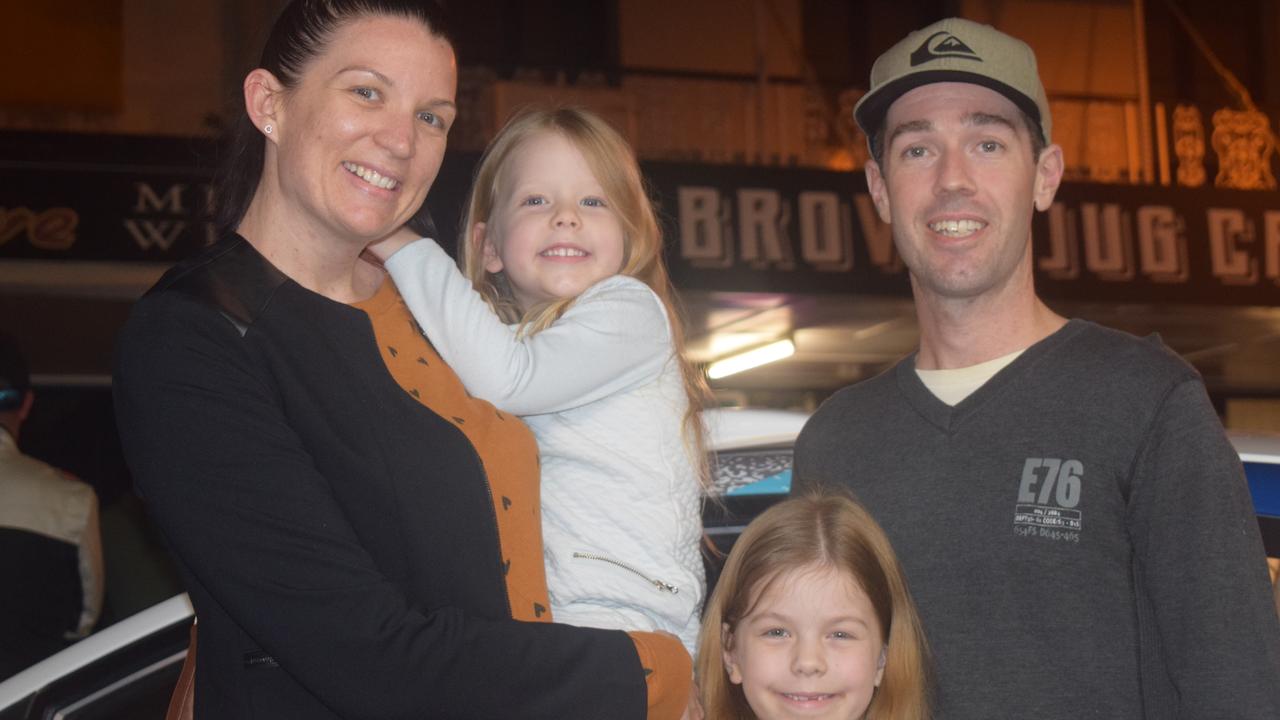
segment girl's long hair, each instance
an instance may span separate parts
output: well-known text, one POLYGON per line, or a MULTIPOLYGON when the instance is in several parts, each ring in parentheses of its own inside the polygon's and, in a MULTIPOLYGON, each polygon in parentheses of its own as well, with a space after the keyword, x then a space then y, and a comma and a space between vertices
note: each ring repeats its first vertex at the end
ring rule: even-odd
POLYGON ((618 273, 643 281, 663 303, 670 324, 675 353, 673 360, 679 364, 688 405, 683 421, 686 448, 703 488, 709 485, 708 457, 701 414, 710 394, 699 370, 686 358, 683 323, 662 255, 663 245, 660 227, 633 151, 625 139, 598 115, 581 108, 530 109, 513 117, 495 137, 481 158, 464 213, 464 223, 458 245, 459 260, 465 275, 505 322, 521 324, 521 333, 530 334, 544 330, 561 317, 577 298, 563 298, 528 308, 518 307, 504 274, 486 272, 483 248, 476 245, 476 224, 489 222, 504 182, 504 172, 514 152, 527 140, 541 133, 558 133, 580 151, 603 189, 606 201, 616 214, 624 231, 623 263, 618 273))
POLYGON ((756 720, 740 685, 731 683, 723 661, 723 651, 733 649, 733 632, 775 582, 788 571, 809 567, 827 567, 848 575, 866 592, 876 613, 887 649, 884 674, 864 717, 868 720, 925 720, 928 716, 929 661, 925 636, 902 571, 885 533, 863 507, 845 495, 818 492, 785 500, 764 512, 746 528, 731 552, 706 609, 696 666, 706 716, 718 720, 756 720))

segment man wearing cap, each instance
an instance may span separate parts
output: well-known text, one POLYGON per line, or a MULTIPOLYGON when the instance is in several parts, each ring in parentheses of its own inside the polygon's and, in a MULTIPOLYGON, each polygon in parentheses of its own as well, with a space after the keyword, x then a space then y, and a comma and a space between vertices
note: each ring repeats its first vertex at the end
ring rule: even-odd
POLYGON ((103 567, 96 494, 90 486, 20 452, 17 443, 20 428, 28 416, 34 398, 25 359, 14 339, 0 332, 0 680, 28 667, 87 633, 96 621, 103 601, 103 567))
POLYGON ((796 486, 846 484, 885 527, 904 565, 935 656, 939 718, 1280 718, 1280 625, 1271 602, 1262 546, 1243 474, 1196 372, 1154 337, 1143 339, 1058 315, 1036 297, 1032 279, 1031 226, 1034 211, 1049 209, 1063 172, 1062 150, 1050 144, 1051 114, 1030 47, 987 26, 951 18, 909 35, 879 58, 854 116, 869 138, 873 159, 865 168, 870 194, 910 272, 920 331, 919 350, 884 374, 833 395, 813 416, 796 443, 796 486))

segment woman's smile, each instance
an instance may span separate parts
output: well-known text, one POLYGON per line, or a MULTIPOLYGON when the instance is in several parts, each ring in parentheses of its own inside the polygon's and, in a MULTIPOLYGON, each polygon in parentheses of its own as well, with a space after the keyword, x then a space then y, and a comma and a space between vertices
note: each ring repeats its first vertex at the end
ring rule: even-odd
POLYGON ((371 168, 352 162, 348 161, 343 163, 343 167, 351 173, 357 176, 369 184, 385 190, 394 190, 401 184, 400 181, 371 168))

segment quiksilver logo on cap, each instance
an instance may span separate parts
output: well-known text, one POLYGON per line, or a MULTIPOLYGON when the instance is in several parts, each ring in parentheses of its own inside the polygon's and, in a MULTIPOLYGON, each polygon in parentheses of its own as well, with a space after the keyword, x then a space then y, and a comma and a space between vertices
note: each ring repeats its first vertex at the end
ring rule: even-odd
POLYGON ((973 50, 951 33, 946 31, 939 31, 927 38, 910 56, 910 65, 914 67, 936 59, 947 58, 963 58, 982 62, 982 60, 973 50))

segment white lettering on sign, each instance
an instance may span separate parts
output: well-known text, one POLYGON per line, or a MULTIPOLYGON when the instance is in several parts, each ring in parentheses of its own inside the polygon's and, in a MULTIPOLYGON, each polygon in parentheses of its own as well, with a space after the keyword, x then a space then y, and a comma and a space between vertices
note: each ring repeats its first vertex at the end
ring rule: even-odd
POLYGON ((1038 267, 1048 276, 1055 279, 1075 279, 1080 275, 1079 249, 1075 215, 1069 212, 1065 206, 1060 203, 1054 203, 1048 212, 1049 230, 1049 256, 1038 259, 1038 267))
POLYGON ((1156 282, 1186 282, 1190 277, 1185 220, 1169 205, 1146 205, 1138 207, 1135 213, 1125 212, 1119 204, 1084 203, 1076 210, 1055 202, 1048 212, 1048 240, 1046 253, 1036 259, 1037 267, 1048 277, 1059 280, 1079 279, 1083 268, 1101 280, 1121 282, 1133 279, 1138 273, 1156 282), (1084 265, 1080 259, 1083 246, 1084 265), (1135 259, 1135 228, 1136 232, 1136 264, 1135 259))
POLYGON ((677 194, 680 257, 696 267, 726 268, 740 261, 756 269, 774 268, 788 270, 796 269, 797 258, 809 267, 826 272, 848 271, 854 267, 854 211, 862 237, 866 239, 871 264, 887 274, 901 273, 903 266, 895 251, 890 226, 880 220, 868 195, 859 193, 850 202, 842 202, 840 195, 830 191, 801 191, 796 198, 796 222, 799 232, 797 248, 787 230, 792 221, 790 205, 777 190, 745 188, 735 191, 736 213, 730 209, 732 203, 715 188, 703 186, 678 186, 677 194))
POLYGON ((678 198, 681 256, 695 265, 706 267, 729 267, 733 261, 731 233, 728 227, 727 213, 722 211, 719 192, 715 188, 705 187, 683 187, 678 188, 678 198))
MULTIPOLYGON (((1174 284, 1191 282, 1193 273, 1206 270, 1191 267, 1192 243, 1209 243, 1211 277, 1226 285, 1280 284, 1280 210, 1266 211, 1260 219, 1239 208, 1208 208, 1206 239, 1170 204, 1074 203, 1054 202, 1047 214, 1047 242, 1036 244, 1035 264, 1039 274, 1051 279, 1071 281, 1086 278, 1123 284, 1139 277, 1152 282, 1174 284)), ((824 272, 850 271, 856 266, 855 241, 864 242, 869 267, 894 276, 905 268, 895 249, 891 226, 881 220, 868 193, 845 196, 830 190, 802 190, 793 195, 762 187, 723 190, 708 186, 678 186, 677 190, 680 257, 697 268, 729 268, 737 264, 757 269, 794 270, 798 265, 824 272)), ((172 188, 158 201, 174 205, 172 188)))
POLYGON ((1275 284, 1280 285, 1280 211, 1268 211, 1264 214, 1265 272, 1265 276, 1275 284))
POLYGON ((1213 275, 1227 284, 1235 285, 1252 284, 1258 280, 1257 263, 1241 246, 1254 242, 1254 228, 1248 221, 1243 211, 1236 209, 1210 208, 1207 212, 1212 271, 1213 275))
POLYGON ((738 213, 738 223, 742 259, 756 269, 771 267, 788 270, 794 269, 795 265, 785 229, 790 217, 786 206, 777 191, 766 189, 744 188, 737 191, 738 213))
POLYGON ((847 208, 842 207, 837 194, 833 192, 801 192, 798 199, 801 259, 818 269, 829 271, 847 270, 853 268, 852 236, 851 219, 847 208))
POLYGON ((139 182, 135 184, 138 192, 134 212, 139 213, 157 212, 172 214, 184 214, 182 199, 186 186, 182 184, 176 184, 172 186, 162 195, 156 193, 149 183, 139 182))
POLYGON ((1123 281, 1132 279, 1134 275, 1132 244, 1121 206, 1114 204, 1104 204, 1100 212, 1097 203, 1083 203, 1080 208, 1084 238, 1085 264, 1089 270, 1103 280, 1123 281))
POLYGON ((868 252, 872 265, 889 274, 896 274, 902 270, 903 265, 895 250, 891 226, 880 219, 872 200, 868 194, 857 194, 854 199, 855 208, 858 215, 860 228, 867 244, 868 252))
POLYGON ((1142 273, 1156 282, 1185 282, 1189 276, 1189 268, 1184 230, 1185 224, 1169 206, 1141 206, 1137 213, 1139 256, 1142 273))
POLYGON ((155 248, 167 251, 187 227, 187 223, 183 221, 161 220, 141 220, 131 219, 124 221, 124 226, 139 247, 144 250, 155 248))
POLYGON ((215 196, 212 185, 203 183, 194 186, 184 183, 175 183, 161 190, 155 185, 145 182, 135 182, 136 196, 132 210, 138 217, 127 218, 122 221, 124 228, 137 246, 144 251, 167 252, 174 248, 175 244, 189 232, 198 233, 203 230, 203 244, 210 245, 217 241, 217 233, 214 223, 209 221, 194 223, 190 221, 188 200, 192 200, 200 213, 207 215, 213 211, 215 196), (189 191, 195 195, 194 199, 190 197, 189 191))

